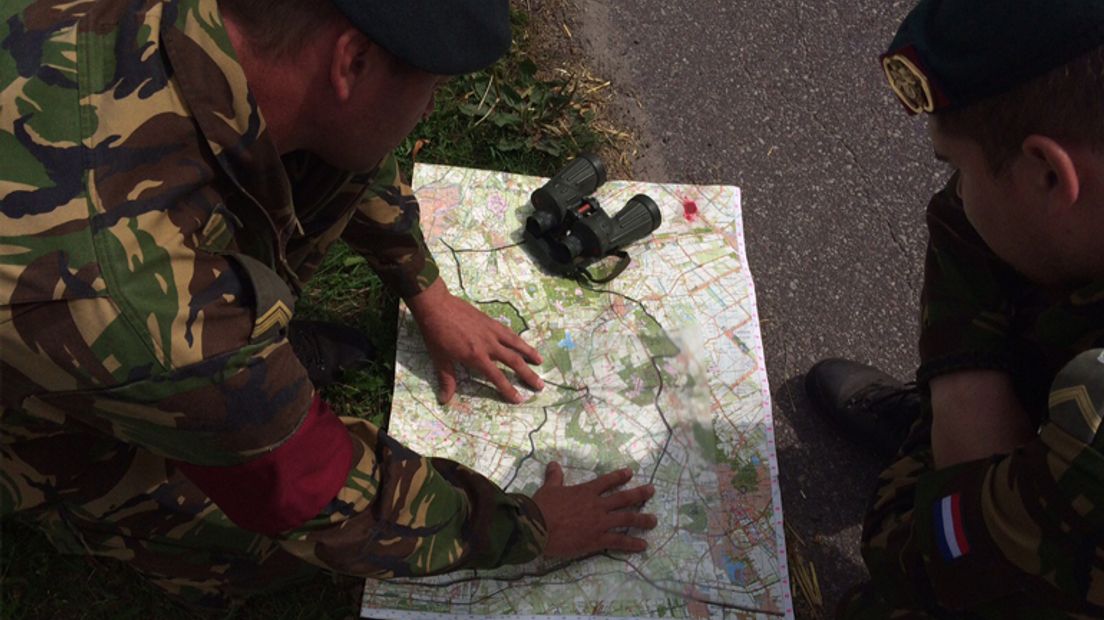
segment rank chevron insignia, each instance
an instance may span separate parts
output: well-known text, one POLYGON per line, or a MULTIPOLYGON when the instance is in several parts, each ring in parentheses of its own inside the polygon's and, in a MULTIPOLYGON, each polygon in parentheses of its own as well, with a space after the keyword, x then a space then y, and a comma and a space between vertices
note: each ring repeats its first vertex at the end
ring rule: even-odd
POLYGON ((273 328, 286 328, 290 321, 292 316, 292 310, 281 300, 277 300, 268 310, 258 317, 255 323, 254 333, 255 337, 266 334, 273 328))

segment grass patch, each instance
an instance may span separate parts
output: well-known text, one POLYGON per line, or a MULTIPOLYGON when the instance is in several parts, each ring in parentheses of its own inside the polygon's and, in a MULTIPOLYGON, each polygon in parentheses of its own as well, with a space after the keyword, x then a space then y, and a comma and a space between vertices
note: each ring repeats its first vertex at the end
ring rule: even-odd
MULTIPOLYGON (((544 75, 530 54, 527 14, 514 12, 515 45, 508 56, 487 71, 452 79, 437 95, 437 111, 398 150, 408 179, 414 160, 549 176, 578 151, 597 150, 607 139, 592 127, 593 112, 580 91, 582 82, 564 73, 544 75)), ((63 618, 109 619, 142 618, 172 619, 197 617, 170 602, 121 564, 111 561, 57 554, 41 534, 11 518, 0 523, 0 620, 63 618)), ((387 421, 393 380, 398 299, 386 290, 363 261, 341 244, 332 251, 299 302, 297 316, 341 321, 358 326, 371 334, 381 355, 379 362, 362 372, 352 373, 324 394, 340 414, 364 416, 383 426, 387 421)), ((246 608, 220 617, 250 619, 354 618, 359 610, 358 590, 361 579, 338 576, 321 576, 306 585, 273 595, 254 597, 246 608)))
POLYGON ((362 257, 355 254, 346 244, 340 243, 331 250, 303 293, 296 310, 296 317, 339 322, 356 327, 370 335, 379 357, 364 369, 346 373, 339 381, 323 389, 323 396, 340 415, 364 417, 381 427, 386 427, 393 383, 398 307, 398 298, 384 286, 362 257))
POLYGON ((510 171, 517 173, 550 176, 577 152, 598 150, 609 139, 594 129, 595 110, 586 97, 584 78, 565 72, 542 71, 529 50, 529 19, 526 13, 515 11, 512 16, 517 40, 510 54, 488 70, 451 79, 439 92, 437 110, 433 116, 414 131, 398 151, 409 179, 412 160, 510 171))

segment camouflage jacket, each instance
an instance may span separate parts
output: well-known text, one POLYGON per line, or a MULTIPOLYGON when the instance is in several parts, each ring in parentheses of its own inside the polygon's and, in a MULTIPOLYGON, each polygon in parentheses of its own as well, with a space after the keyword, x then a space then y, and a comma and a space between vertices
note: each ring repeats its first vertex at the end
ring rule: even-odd
MULTIPOLYGON (((923 602, 929 595, 945 609, 978 611, 1024 595, 1039 607, 1075 613, 1104 614, 1104 401, 1104 282, 1091 283, 1063 293, 1045 293, 1028 282, 990 252, 967 220, 952 183, 929 203, 928 216, 930 238, 923 291, 920 383, 923 388, 933 376, 970 368, 999 369, 1011 373, 1023 402, 1038 427, 1038 437, 1013 453, 934 470, 929 447, 922 442, 900 463, 916 463, 909 517, 897 531, 863 534, 891 548, 891 563, 871 568, 876 581, 903 578, 902 584, 923 602)), ((882 501, 873 514, 895 508, 882 501)))
MULTIPOLYGON (((411 453, 364 421, 337 418, 319 399, 285 337, 296 289, 315 269, 329 244, 343 235, 402 296, 410 297, 433 281, 437 272, 419 233, 417 205, 391 159, 372 174, 343 174, 302 153, 279 157, 222 24, 215 0, 87 1, 13 0, 0 9, 0 322, 0 373, 5 441, 19 442, 21 425, 76 428, 153 453, 179 466, 231 519, 249 529, 280 538, 294 554, 337 571, 386 577, 530 560, 541 552, 545 537, 541 515, 530 498, 505 493, 486 479, 457 464, 411 453)), ((1 500, 4 513, 29 505, 50 493, 4 476, 1 500)))

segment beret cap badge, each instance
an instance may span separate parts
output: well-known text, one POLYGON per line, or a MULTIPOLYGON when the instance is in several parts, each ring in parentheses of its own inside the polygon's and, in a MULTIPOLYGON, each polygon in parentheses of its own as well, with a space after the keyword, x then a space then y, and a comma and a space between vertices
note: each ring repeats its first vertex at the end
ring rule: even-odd
POLYGON ((885 56, 882 60, 882 65, 890 86, 893 91, 910 113, 932 112, 935 108, 931 86, 927 77, 910 59, 903 54, 899 53, 885 56))

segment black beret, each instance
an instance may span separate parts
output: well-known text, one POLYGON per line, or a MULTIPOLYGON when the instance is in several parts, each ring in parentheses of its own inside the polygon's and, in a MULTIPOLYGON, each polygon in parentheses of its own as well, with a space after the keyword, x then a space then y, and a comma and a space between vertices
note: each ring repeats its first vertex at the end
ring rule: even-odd
POLYGON ((508 51, 511 43, 511 29, 508 0, 333 0, 338 9, 370 39, 410 65, 439 75, 458 75, 472 72, 490 65, 508 51))
POLYGON ((1104 0, 921 0, 905 19, 881 61, 891 87, 911 114, 955 109, 1004 92, 1069 62, 1104 43, 1104 0))

